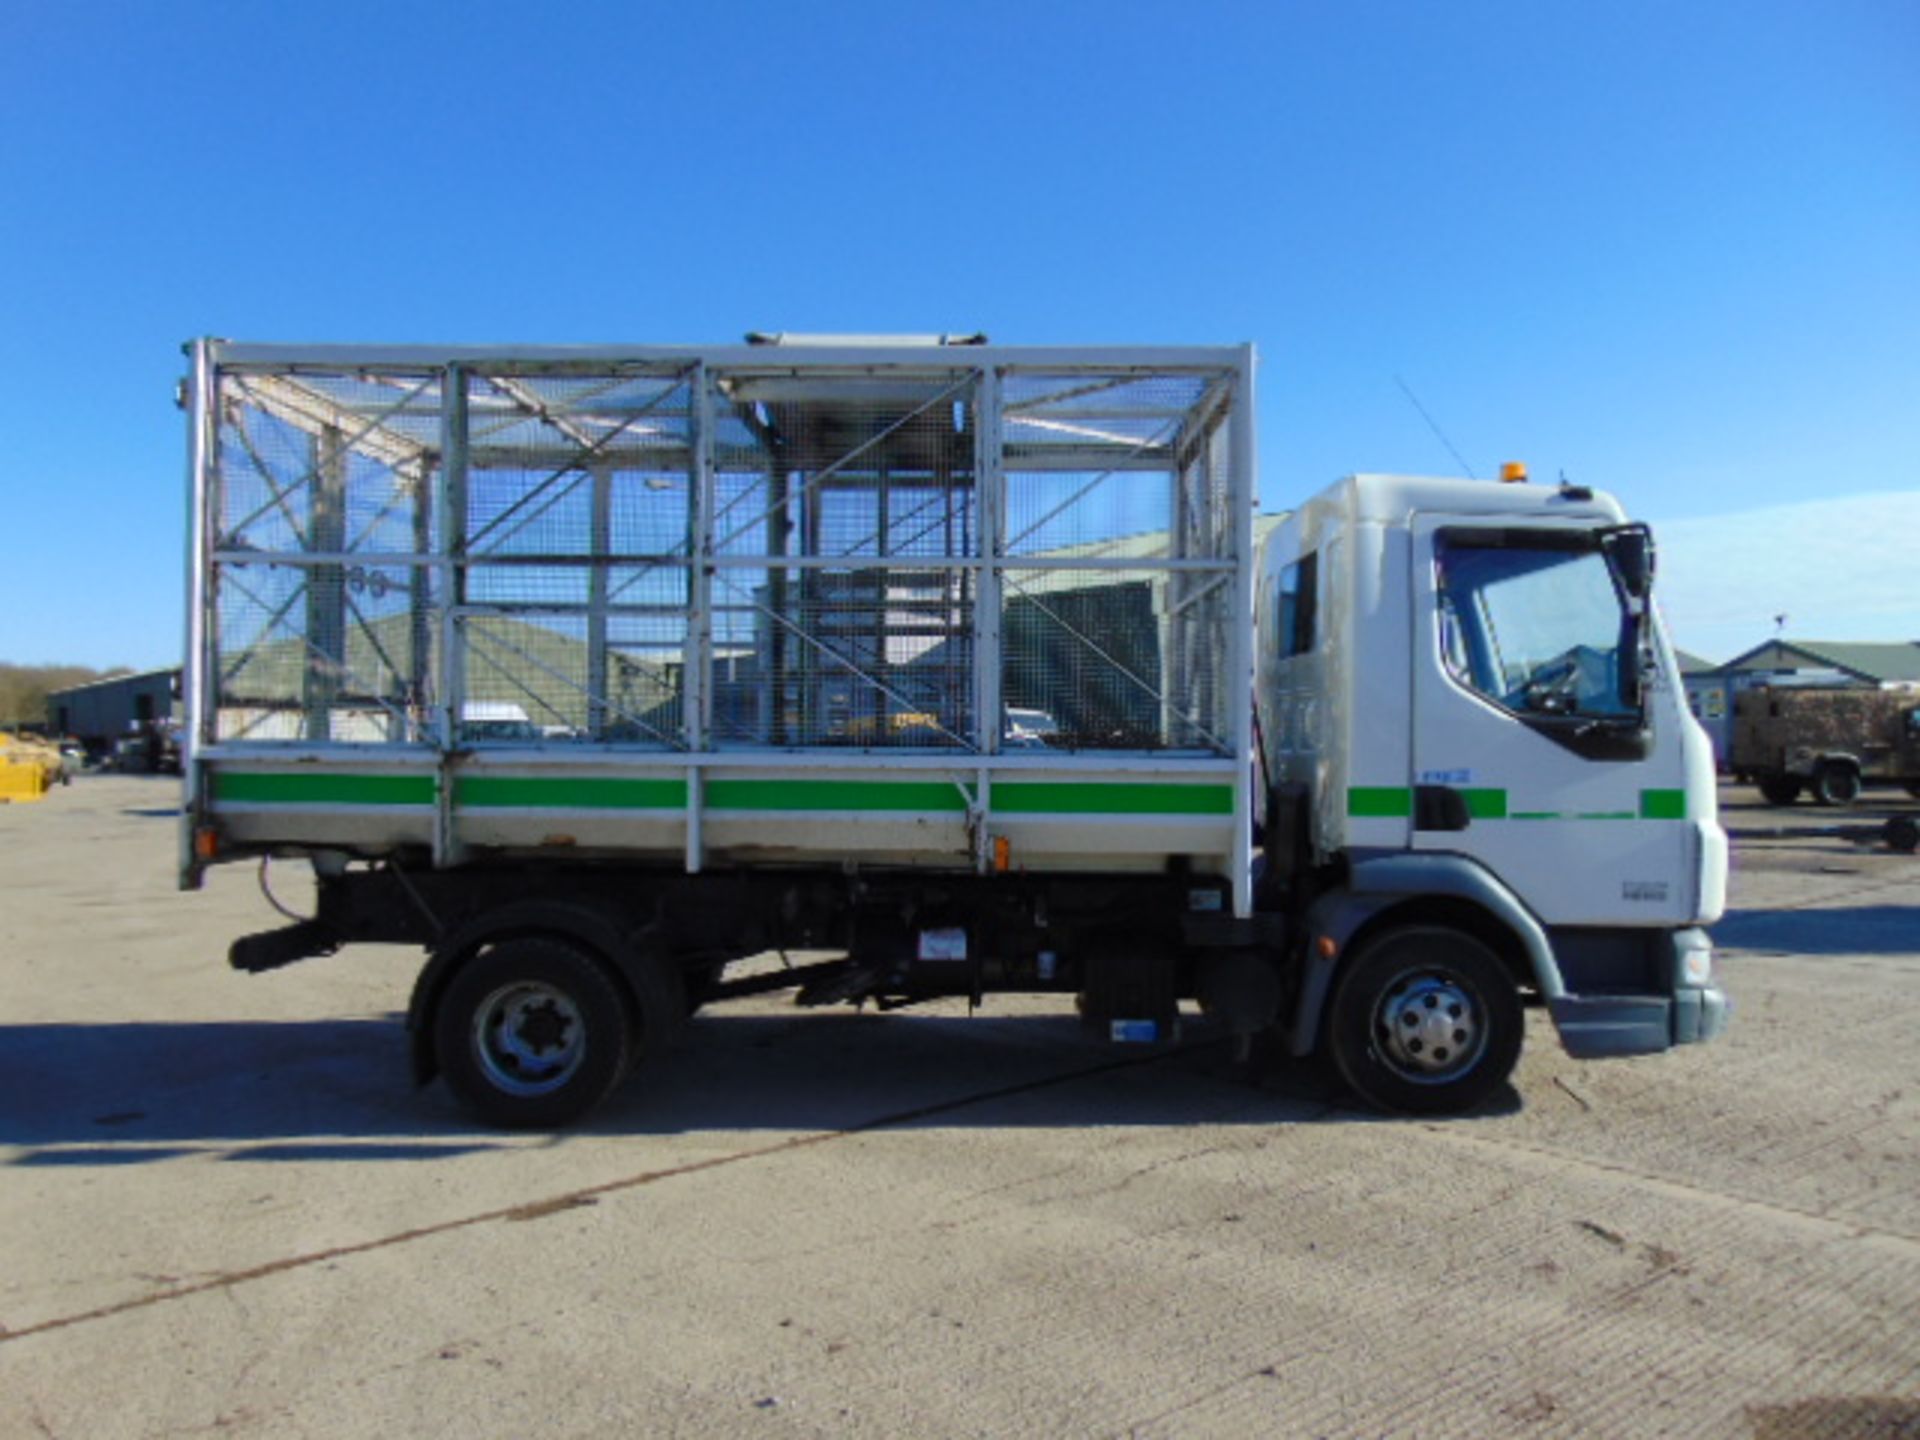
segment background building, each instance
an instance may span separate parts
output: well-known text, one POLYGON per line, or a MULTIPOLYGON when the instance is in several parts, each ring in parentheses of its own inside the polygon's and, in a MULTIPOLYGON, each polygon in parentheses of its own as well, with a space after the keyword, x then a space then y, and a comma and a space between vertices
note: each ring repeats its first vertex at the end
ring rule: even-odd
POLYGON ((166 725, 174 723, 180 695, 181 671, 178 667, 118 676, 47 693, 47 723, 52 735, 78 738, 95 758, 104 755, 117 740, 157 724, 166 725))

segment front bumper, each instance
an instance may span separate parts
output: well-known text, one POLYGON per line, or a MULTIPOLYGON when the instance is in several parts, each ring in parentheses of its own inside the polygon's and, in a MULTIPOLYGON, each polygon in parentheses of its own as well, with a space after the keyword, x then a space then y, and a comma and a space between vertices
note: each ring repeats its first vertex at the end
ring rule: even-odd
POLYGON ((1567 1054, 1582 1060, 1658 1053, 1678 1045, 1710 1041, 1724 1032, 1731 1013, 1731 1001, 1712 981, 1711 943, 1703 929, 1673 931, 1672 990, 1670 994, 1571 994, 1549 1001, 1549 1010, 1567 1054))

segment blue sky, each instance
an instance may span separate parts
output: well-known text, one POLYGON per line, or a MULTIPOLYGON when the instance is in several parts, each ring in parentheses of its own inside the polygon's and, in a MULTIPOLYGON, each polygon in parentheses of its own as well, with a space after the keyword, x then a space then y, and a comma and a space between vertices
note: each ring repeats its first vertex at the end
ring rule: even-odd
POLYGON ((1825 639, 1920 639, 1920 339, 1920 8, 1906 0, 1729 3, 971 4, 177 4, 0 5, 0 491, 11 525, 0 595, 0 659, 156 666, 179 659, 183 430, 170 399, 187 337, 398 342, 726 342, 749 330, 985 330, 1002 343, 1254 341, 1261 349, 1262 500, 1279 509, 1349 470, 1455 473, 1459 467, 1399 386, 1403 380, 1480 475, 1511 459, 1615 491, 1635 513, 1669 528, 1667 610, 1681 644, 1718 659, 1765 639, 1784 610, 1790 634, 1825 639))

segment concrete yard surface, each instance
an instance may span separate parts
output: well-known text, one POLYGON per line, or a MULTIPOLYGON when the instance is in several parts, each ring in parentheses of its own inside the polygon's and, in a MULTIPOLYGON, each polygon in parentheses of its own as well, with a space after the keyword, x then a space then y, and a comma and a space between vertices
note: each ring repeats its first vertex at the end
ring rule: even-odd
MULTIPOLYGON (((0 1436, 803 1435, 834 1436, 1920 1436, 1920 860, 1871 844, 1866 816, 1764 808, 1732 789, 1733 909, 1716 934, 1736 1017, 1722 1042, 1631 1062, 1572 1063, 1536 1012, 1515 1089, 1479 1115, 1436 1122, 1360 1113, 1312 1069, 1247 1080, 1202 1033, 1174 1052, 1138 1053, 1090 1040, 1059 1003, 995 998, 971 1017, 962 1001, 894 1013, 798 1012, 779 994, 703 1012, 668 1066, 636 1078, 584 1126, 556 1135, 497 1134, 468 1123, 441 1087, 411 1087, 402 1018, 418 955, 370 946, 254 978, 225 967, 232 938, 277 923, 251 867, 224 867, 199 894, 175 891, 177 781, 88 775, 36 805, 0 808, 0 1236, 0 1436)), ((268 883, 291 910, 311 893, 299 865, 280 865, 268 883)))

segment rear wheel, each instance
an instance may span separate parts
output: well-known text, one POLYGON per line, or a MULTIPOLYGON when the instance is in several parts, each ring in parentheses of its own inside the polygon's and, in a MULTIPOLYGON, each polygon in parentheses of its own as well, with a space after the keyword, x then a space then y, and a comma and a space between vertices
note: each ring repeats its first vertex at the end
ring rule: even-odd
POLYGON ((1813 794, 1819 804, 1831 806, 1849 806, 1858 799, 1861 789, 1861 780, 1857 770, 1847 764, 1826 764, 1817 769, 1813 779, 1813 794))
POLYGON ((441 1067, 455 1096, 484 1122, 506 1128, 541 1128, 565 1125, 598 1104, 627 1073, 633 1052, 632 1031, 620 984, 598 959, 569 941, 544 936, 502 940, 468 961, 451 980, 437 1011, 435 1037, 441 1067))
POLYGON ((1758 787, 1764 799, 1770 804, 1778 806, 1791 805, 1801 794, 1801 782, 1793 776, 1778 774, 1763 775, 1758 782, 1758 787))
POLYGON ((1472 1108, 1508 1079, 1519 1057, 1525 1023, 1515 985, 1497 956, 1481 940, 1445 926, 1406 926, 1373 938, 1351 959, 1334 992, 1328 1021, 1327 1046, 1341 1077, 1363 1100, 1383 1110, 1430 1114, 1452 1113, 1472 1108))

